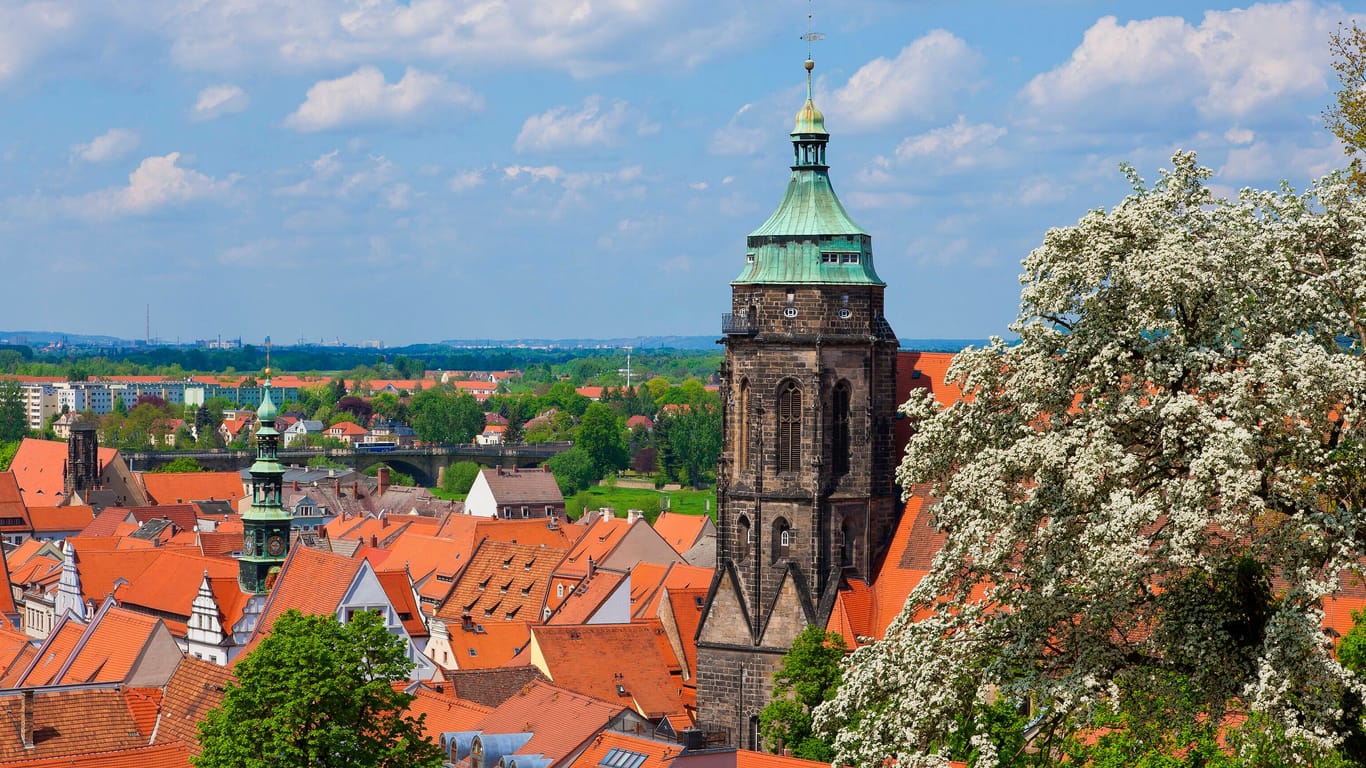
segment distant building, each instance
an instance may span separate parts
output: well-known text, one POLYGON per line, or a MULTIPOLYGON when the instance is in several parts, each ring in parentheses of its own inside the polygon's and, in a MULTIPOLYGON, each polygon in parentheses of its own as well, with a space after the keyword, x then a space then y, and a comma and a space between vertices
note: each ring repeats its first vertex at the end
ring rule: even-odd
POLYGON ((554 517, 563 520, 565 513, 565 501, 553 475, 546 469, 506 469, 499 467, 481 470, 468 494, 465 507, 467 514, 483 517, 497 517, 511 519, 554 517))

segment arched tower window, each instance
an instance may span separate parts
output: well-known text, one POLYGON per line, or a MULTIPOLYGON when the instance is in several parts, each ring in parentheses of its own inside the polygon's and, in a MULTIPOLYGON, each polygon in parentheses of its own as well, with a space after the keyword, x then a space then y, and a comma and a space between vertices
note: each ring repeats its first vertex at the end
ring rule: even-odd
POLYGON ((752 542, 752 531, 749 519, 746 516, 742 515, 737 518, 736 543, 737 560, 742 561, 746 559, 752 542))
POLYGON ((772 523, 772 561, 776 562, 781 559, 788 557, 791 549, 793 535, 790 524, 785 518, 779 517, 772 523))
POLYGON ((832 399, 832 472, 836 475, 846 474, 850 467, 850 409, 851 391, 848 381, 840 381, 834 389, 832 399))
POLYGON ((785 380, 779 387, 777 401, 777 469, 779 473, 788 473, 797 471, 800 464, 801 444, 802 394, 795 381, 785 380))
POLYGON ((737 401, 737 419, 736 438, 737 446, 735 454, 735 458, 738 468, 743 469, 748 468, 749 421, 749 413, 750 387, 747 379, 741 379, 737 401))

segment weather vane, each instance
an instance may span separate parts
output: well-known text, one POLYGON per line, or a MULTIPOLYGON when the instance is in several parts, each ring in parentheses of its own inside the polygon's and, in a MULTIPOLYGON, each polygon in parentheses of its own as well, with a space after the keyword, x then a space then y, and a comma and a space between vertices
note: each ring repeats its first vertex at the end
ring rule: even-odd
POLYGON ((825 39, 825 33, 813 32, 811 28, 812 26, 813 14, 811 8, 812 0, 808 0, 808 13, 807 17, 808 23, 808 31, 800 38, 807 42, 808 53, 807 60, 812 60, 812 43, 825 39))

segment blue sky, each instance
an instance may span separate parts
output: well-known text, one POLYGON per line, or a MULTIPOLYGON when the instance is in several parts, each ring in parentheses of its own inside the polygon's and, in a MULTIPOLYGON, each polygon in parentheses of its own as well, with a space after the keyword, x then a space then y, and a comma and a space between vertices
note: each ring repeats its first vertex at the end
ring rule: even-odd
POLYGON ((791 121, 803 98, 808 6, 824 39, 814 45, 816 103, 826 114, 832 182, 855 220, 872 234, 877 269, 888 284, 887 315, 901 338, 976 338, 1002 333, 1017 311, 1019 262, 1052 226, 1070 225, 1089 209, 1113 206, 1129 190, 1117 166, 1127 161, 1152 180, 1177 149, 1196 150, 1222 192, 1287 180, 1298 188, 1346 161, 1319 118, 1336 85, 1327 48, 1328 34, 1360 7, 1322 2, 1200 5, 1194 2, 914 2, 903 0, 712 2, 705 0, 326 0, 108 3, 0 0, 0 256, 6 287, 0 326, 142 337, 147 304, 154 337, 380 340, 389 345, 453 338, 578 337, 716 333, 744 258, 744 237, 776 207, 786 183, 791 121))

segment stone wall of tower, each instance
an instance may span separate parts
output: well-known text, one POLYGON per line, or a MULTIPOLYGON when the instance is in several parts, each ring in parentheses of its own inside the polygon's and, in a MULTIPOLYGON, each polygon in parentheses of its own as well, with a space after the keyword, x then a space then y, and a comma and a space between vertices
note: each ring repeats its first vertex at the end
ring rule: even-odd
POLYGON ((781 664, 782 652, 756 652, 752 650, 717 650, 709 654, 706 666, 699 665, 697 678, 699 699, 714 702, 708 709, 707 716, 709 722, 702 722, 703 730, 725 733, 727 743, 743 749, 762 750, 757 734, 757 715, 767 704, 771 693, 773 676, 781 664))

